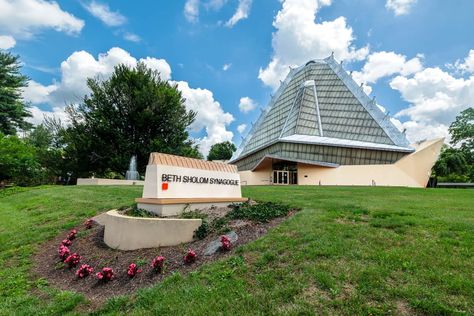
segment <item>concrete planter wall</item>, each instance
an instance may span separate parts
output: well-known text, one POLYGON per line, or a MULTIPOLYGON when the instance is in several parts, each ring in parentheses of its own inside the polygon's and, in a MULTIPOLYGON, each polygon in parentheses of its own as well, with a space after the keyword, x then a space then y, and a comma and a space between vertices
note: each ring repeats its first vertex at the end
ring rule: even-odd
POLYGON ((107 212, 101 220, 105 226, 104 237, 104 242, 111 248, 123 250, 132 250, 144 248, 153 248, 163 246, 171 246, 192 241, 194 232, 202 223, 201 219, 154 218, 149 218, 133 217, 120 214, 117 210, 112 210, 107 212))

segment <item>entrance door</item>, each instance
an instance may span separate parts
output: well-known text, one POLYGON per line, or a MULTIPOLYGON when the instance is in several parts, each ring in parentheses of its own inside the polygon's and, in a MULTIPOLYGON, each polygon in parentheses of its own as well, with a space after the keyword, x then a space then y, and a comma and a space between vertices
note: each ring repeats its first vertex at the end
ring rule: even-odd
POLYGON ((284 171, 276 170, 274 171, 273 172, 273 184, 284 185, 288 185, 289 183, 289 173, 288 171, 284 171))

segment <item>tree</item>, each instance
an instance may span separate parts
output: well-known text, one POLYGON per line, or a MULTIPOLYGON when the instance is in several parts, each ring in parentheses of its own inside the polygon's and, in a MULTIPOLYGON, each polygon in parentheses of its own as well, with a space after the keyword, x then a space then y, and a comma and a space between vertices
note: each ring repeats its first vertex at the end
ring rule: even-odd
POLYGON ((150 153, 156 151, 166 153, 196 157, 200 156, 196 146, 189 139, 187 129, 194 120, 196 115, 193 111, 189 111, 185 108, 183 96, 176 86, 160 78, 159 73, 147 68, 144 64, 140 63, 134 69, 124 65, 115 66, 114 72, 109 79, 102 81, 95 79, 88 79, 88 85, 92 94, 84 97, 83 102, 78 106, 69 106, 67 110, 71 124, 63 136, 63 140, 66 145, 65 152, 65 158, 70 161, 76 176, 86 176, 93 172, 99 176, 110 171, 125 174, 132 155, 137 155, 138 171, 143 173, 150 153))
POLYGON ((471 107, 461 112, 456 118, 454 122, 450 125, 449 130, 451 137, 451 143, 452 147, 445 145, 442 149, 440 156, 435 164, 433 168, 433 175, 437 177, 438 181, 455 182, 463 182, 474 181, 474 109, 471 107))
POLYGON ((0 132, 0 187, 4 185, 7 182, 13 182, 18 185, 28 185, 41 183, 44 175, 40 163, 38 162, 34 147, 21 139, 14 135, 5 136, 0 132))
POLYGON ((236 150, 236 146, 232 143, 228 141, 218 143, 211 146, 207 159, 211 161, 214 160, 230 160, 233 154, 236 150))
POLYGON ((456 118, 454 122, 450 125, 449 130, 451 137, 451 143, 454 147, 454 145, 460 144, 462 149, 464 149, 474 154, 474 108, 470 107, 459 114, 456 118))
POLYGON ((32 125, 25 121, 25 118, 32 116, 27 110, 27 107, 21 96, 21 89, 26 87, 28 78, 20 73, 20 62, 18 56, 14 56, 9 53, 0 51, 0 132, 6 135, 12 135, 16 134, 18 128, 27 130, 32 125))

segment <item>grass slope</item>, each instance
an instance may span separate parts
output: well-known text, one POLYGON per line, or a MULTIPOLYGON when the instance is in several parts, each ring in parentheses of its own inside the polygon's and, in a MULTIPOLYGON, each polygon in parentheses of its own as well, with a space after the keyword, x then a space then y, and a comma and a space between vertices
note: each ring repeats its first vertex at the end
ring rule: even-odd
MULTIPOLYGON (((312 314, 316 312, 324 314, 474 314, 474 191, 470 190, 339 187, 275 187, 243 187, 243 194, 254 199, 285 202, 304 209, 262 238, 240 248, 235 256, 207 265, 188 275, 175 274, 150 289, 143 289, 132 295, 111 299, 95 314, 145 314, 150 312, 168 314, 312 314)), ((78 294, 53 290, 44 279, 32 279, 29 275, 31 267, 30 259, 41 243, 77 224, 100 211, 128 204, 141 194, 141 187, 55 187, 51 186, 17 191, 0 191, 0 314, 61 314, 88 310, 88 303, 78 294)))

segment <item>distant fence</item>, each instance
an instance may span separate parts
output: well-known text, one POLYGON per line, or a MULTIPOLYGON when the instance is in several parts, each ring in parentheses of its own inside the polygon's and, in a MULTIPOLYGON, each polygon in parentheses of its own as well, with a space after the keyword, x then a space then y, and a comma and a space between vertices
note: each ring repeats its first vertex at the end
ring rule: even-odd
POLYGON ((441 188, 473 188, 474 190, 474 183, 437 183, 436 187, 441 188))

